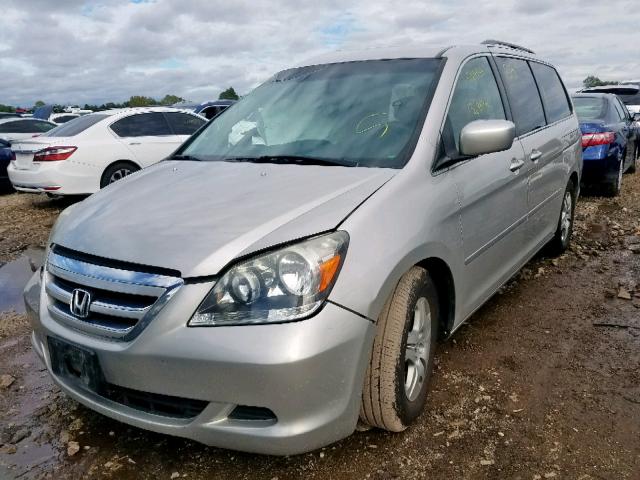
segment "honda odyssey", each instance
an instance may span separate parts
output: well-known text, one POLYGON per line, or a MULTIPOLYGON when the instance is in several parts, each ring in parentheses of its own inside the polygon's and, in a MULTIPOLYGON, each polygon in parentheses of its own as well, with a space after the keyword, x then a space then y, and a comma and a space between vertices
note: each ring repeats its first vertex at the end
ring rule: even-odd
POLYGON ((45 265, 26 286, 25 299, 33 326, 33 346, 62 390, 91 409, 128 424, 221 447, 270 454, 296 454, 321 447, 353 433, 357 421, 396 433, 408 427, 423 411, 438 338, 448 337, 542 247, 561 253, 570 241, 582 163, 581 136, 569 97, 556 70, 525 48, 493 41, 481 45, 444 48, 402 48, 335 53, 278 73, 188 139, 170 158, 115 183, 64 211, 51 232, 45 265))

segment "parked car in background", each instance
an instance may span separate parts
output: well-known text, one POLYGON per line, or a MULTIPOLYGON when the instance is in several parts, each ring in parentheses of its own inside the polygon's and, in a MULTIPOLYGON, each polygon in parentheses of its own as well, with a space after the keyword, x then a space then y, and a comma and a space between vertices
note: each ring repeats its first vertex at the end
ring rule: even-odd
POLYGON ((49 131, 57 126, 55 123, 45 120, 30 118, 17 118, 10 117, 6 118, 0 118, 0 139, 4 139, 11 143, 15 141, 34 137, 40 135, 49 131))
POLYGON ((11 146, 9 142, 0 139, 0 191, 9 189, 11 185, 8 175, 7 170, 10 162, 15 159, 15 157, 11 149, 11 146))
POLYGON ((583 157, 583 183, 593 185, 604 186, 610 195, 615 196, 619 194, 621 189, 623 173, 627 171, 635 172, 637 159, 639 154, 639 140, 632 116, 616 95, 604 93, 581 93, 573 95, 574 106, 579 119, 582 135, 583 157))
POLYGON ((79 117, 82 115, 75 113, 54 113, 50 115, 49 120, 57 124, 62 124, 79 117))
POLYGON ((569 247, 582 166, 579 125, 557 70, 524 48, 492 41, 487 45, 440 48, 410 47, 341 52, 321 57, 275 75, 193 136, 167 160, 116 183, 62 212, 51 233, 46 265, 26 286, 25 300, 34 330, 32 345, 61 389, 88 407, 125 423, 222 447, 285 456, 315 449, 351 434, 358 420, 389 431, 402 431, 420 415, 425 404, 437 338, 451 334, 545 245, 557 254, 569 247))
POLYGON ((0 119, 9 118, 21 118, 21 114, 8 112, 0 112, 0 119))
POLYGON ((9 175, 14 186, 18 191, 61 195, 90 194, 111 183, 163 159, 172 152, 193 133, 206 123, 206 119, 191 112, 165 107, 153 107, 103 111, 82 116, 60 126, 40 137, 14 143, 13 149, 17 159, 9 166, 9 175))
POLYGON ((628 83, 622 83, 617 85, 611 85, 587 88, 580 90, 580 93, 608 93, 617 95, 631 113, 640 113, 640 85, 628 83))
POLYGON ((224 111, 236 102, 235 100, 217 100, 197 104, 195 103, 181 102, 173 105, 174 108, 180 108, 193 110, 196 113, 203 116, 208 119, 212 119, 224 111))

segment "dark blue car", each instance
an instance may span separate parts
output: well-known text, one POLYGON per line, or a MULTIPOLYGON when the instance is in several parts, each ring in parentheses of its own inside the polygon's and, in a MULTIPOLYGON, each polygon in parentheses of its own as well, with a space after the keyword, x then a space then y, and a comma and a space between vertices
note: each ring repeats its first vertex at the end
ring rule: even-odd
POLYGON ((11 184, 7 172, 7 168, 11 160, 15 160, 15 156, 10 147, 10 144, 4 140, 0 139, 0 191, 6 190, 11 188, 11 184))
POLYGON ((573 100, 582 133, 583 159, 583 174, 582 178, 585 185, 604 186, 610 196, 617 196, 621 190, 623 172, 634 172, 639 151, 638 142, 638 134, 631 115, 624 105, 616 95, 596 93, 582 93, 573 95, 573 100))

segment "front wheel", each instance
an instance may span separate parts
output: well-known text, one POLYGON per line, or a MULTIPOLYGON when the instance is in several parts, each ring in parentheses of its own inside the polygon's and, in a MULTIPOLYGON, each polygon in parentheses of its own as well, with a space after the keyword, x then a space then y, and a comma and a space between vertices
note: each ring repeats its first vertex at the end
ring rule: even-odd
POLYGON ((365 424, 387 430, 397 432, 404 430, 423 410, 433 366, 440 313, 436 288, 427 271, 420 267, 413 267, 401 279, 392 295, 387 301, 379 319, 370 361, 367 369, 362 397, 360 418, 365 424))
POLYGON ((559 220, 555 234, 548 245, 548 249, 551 255, 560 255, 568 248, 571 238, 573 229, 576 197, 575 188, 573 181, 569 181, 564 193, 559 220))

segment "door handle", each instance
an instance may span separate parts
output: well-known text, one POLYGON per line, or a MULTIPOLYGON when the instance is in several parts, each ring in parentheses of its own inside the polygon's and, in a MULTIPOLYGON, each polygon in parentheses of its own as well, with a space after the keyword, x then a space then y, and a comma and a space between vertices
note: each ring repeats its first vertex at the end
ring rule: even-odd
POLYGON ((141 142, 130 142, 129 145, 141 145, 141 142))
POLYGON ((534 163, 535 163, 541 158, 543 154, 538 150, 533 149, 530 155, 530 160, 534 163))
POLYGON ((523 167, 525 163, 523 159, 512 158, 510 166, 509 168, 511 172, 516 172, 522 167, 523 167))

